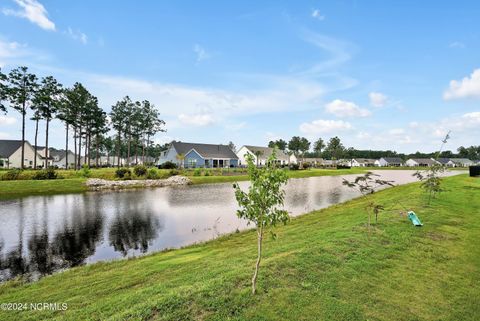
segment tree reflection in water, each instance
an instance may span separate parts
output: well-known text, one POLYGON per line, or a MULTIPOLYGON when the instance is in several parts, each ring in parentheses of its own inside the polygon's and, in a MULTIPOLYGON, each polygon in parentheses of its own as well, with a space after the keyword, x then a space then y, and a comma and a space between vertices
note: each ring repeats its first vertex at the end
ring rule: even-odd
POLYGON ((132 202, 127 201, 126 206, 117 206, 115 216, 110 226, 109 235, 109 244, 118 252, 122 253, 123 256, 127 256, 130 251, 139 251, 142 253, 146 253, 152 240, 156 238, 158 234, 163 228, 158 217, 153 212, 147 202, 138 201, 132 202))

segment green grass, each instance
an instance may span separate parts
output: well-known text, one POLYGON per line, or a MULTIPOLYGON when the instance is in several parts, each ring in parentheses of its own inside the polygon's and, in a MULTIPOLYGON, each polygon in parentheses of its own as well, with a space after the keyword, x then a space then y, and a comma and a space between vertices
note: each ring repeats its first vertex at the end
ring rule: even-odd
POLYGON ((369 199, 358 199, 293 219, 288 225, 277 228, 278 240, 267 239, 259 279, 259 293, 253 297, 250 293, 250 280, 256 253, 256 235, 253 230, 223 237, 211 242, 134 259, 88 265, 51 276, 29 285, 16 280, 0 286, 0 302, 66 302, 69 310, 60 312, 0 311, 0 320, 36 320, 47 319, 82 320, 450 320, 480 320, 480 248, 477 243, 480 232, 480 180, 461 175, 445 179, 445 192, 429 206, 425 206, 426 197, 417 183, 384 190, 368 197, 384 204, 389 211, 381 214, 379 223, 369 238, 365 228, 366 216, 364 208, 369 199), (416 211, 425 225, 417 229, 404 217, 400 216, 398 201, 416 211))
POLYGON ((74 178, 70 179, 44 180, 28 180, 6 181, 0 181, 0 199, 6 199, 25 196, 34 195, 60 194, 71 193, 79 193, 87 190, 85 183, 86 179, 82 178, 74 178))

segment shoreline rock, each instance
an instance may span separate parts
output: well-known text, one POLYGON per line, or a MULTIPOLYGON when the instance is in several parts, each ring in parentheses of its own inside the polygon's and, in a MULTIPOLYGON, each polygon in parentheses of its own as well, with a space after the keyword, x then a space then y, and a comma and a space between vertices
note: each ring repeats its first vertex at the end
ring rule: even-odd
POLYGON ((192 183, 190 179, 184 176, 173 176, 167 179, 158 179, 154 180, 150 179, 142 180, 121 180, 115 181, 95 178, 91 178, 86 181, 86 186, 91 190, 119 189, 123 188, 134 187, 155 187, 178 186, 183 186, 188 185, 192 183))

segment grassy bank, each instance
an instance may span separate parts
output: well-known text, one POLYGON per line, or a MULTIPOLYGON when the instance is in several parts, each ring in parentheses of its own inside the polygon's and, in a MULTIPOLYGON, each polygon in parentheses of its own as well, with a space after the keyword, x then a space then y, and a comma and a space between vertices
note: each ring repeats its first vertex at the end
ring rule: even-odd
POLYGON ((385 205, 389 212, 381 214, 376 230, 369 239, 365 228, 366 216, 364 208, 368 200, 359 199, 293 219, 288 225, 277 228, 278 240, 266 240, 264 258, 260 272, 259 293, 253 297, 250 293, 250 280, 256 253, 255 233, 251 231, 230 235, 207 243, 135 259, 96 264, 78 268, 48 277, 31 284, 12 282, 0 286, 0 302, 65 302, 69 306, 67 311, 0 311, 0 320, 37 320, 41 319, 96 320, 364 320, 480 320, 480 249, 477 244, 480 233, 480 180, 461 175, 444 179, 446 192, 429 207, 425 207, 426 197, 415 183, 382 191, 369 197, 385 205), (424 227, 415 229, 405 217, 399 215, 398 201, 415 210, 424 223, 424 227))
MULTIPOLYGON (((64 179, 50 180, 26 180, 4 181, 0 180, 0 200, 31 195, 41 195, 69 193, 77 193, 87 191, 85 184, 86 178, 80 177, 78 173, 72 170, 65 171, 59 170, 58 173, 64 179)), ((194 184, 215 183, 241 181, 248 180, 248 176, 242 172, 228 171, 224 171, 213 172, 207 176, 193 176, 194 171, 190 170, 185 170, 178 173, 190 178, 194 184)), ((312 169, 301 171, 288 171, 289 177, 293 178, 297 178, 317 176, 329 176, 351 174, 361 173, 365 171, 355 167, 355 169, 343 170, 312 169)), ((92 169, 89 176, 93 178, 114 179, 114 175, 115 169, 92 169)), ((164 178, 169 177, 170 170, 159 170, 160 177, 164 178)), ((24 175, 30 175, 30 171, 25 171, 24 175)))

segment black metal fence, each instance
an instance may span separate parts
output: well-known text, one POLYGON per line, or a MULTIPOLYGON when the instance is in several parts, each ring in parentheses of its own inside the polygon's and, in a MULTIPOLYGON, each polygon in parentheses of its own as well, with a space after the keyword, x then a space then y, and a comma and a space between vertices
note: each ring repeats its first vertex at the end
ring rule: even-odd
POLYGON ((480 177, 480 166, 471 166, 469 167, 470 177, 480 177))

